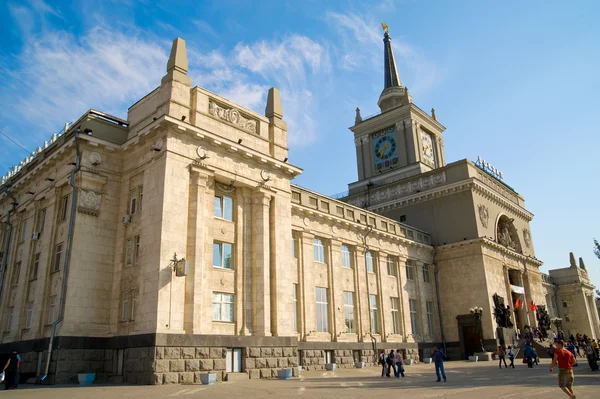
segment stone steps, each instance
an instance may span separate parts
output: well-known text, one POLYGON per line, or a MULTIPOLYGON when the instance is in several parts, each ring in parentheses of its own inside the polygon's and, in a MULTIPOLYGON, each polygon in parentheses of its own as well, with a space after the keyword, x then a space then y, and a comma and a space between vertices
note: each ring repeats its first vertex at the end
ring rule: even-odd
POLYGON ((224 381, 240 381, 249 380, 249 376, 248 374, 243 372, 238 372, 240 373, 227 373, 224 377, 224 381))

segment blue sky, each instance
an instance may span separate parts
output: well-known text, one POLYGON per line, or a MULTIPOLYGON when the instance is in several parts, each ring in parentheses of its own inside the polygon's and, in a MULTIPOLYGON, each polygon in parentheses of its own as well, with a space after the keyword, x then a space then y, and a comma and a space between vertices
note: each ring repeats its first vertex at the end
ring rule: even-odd
MULTIPOLYGON (((64 125, 92 107, 125 118, 127 107, 158 85, 164 73, 171 40, 180 35, 187 41, 192 84, 208 88, 262 114, 269 86, 281 89, 290 140, 290 162, 305 169, 296 183, 326 194, 342 193, 357 178, 354 141, 348 127, 353 124, 355 107, 361 107, 363 117, 375 113, 383 83, 382 20, 388 23, 403 85, 408 85, 416 105, 425 110, 436 109, 438 118, 447 128, 445 135, 446 161, 482 157, 504 172, 505 182, 526 198, 526 207, 536 215, 531 227, 537 257, 546 262, 542 270, 568 266, 568 252, 583 257, 595 283, 600 285, 600 261, 592 254, 592 237, 600 238, 600 217, 597 209, 599 161, 594 154, 600 146, 600 137, 595 118, 600 108, 600 61, 598 17, 600 2, 580 0, 575 7, 563 1, 380 1, 376 2, 346 1, 156 1, 110 0, 101 1, 6 1, 0 7, 0 130, 31 151, 64 125)), ((0 169, 3 173, 27 154, 0 135, 0 169)))

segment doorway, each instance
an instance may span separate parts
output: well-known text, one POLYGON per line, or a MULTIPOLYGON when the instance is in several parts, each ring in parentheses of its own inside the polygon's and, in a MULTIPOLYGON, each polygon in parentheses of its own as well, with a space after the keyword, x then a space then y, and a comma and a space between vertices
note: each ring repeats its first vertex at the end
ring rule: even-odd
POLYGON ((480 344, 478 326, 462 326, 464 342, 465 352, 466 357, 473 356, 474 353, 480 351, 480 344))
POLYGON ((242 365, 242 350, 239 348, 228 348, 226 358, 226 372, 241 372, 242 370, 241 363, 242 365))

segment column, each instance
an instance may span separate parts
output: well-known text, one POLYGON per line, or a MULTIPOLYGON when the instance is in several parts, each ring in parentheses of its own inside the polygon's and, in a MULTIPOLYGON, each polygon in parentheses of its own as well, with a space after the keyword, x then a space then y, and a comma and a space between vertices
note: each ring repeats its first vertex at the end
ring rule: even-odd
POLYGON ((236 330, 241 335, 250 335, 247 326, 246 304, 250 302, 246 299, 247 269, 246 259, 249 242, 245 241, 251 237, 251 234, 247 234, 248 226, 246 223, 247 215, 251 213, 246 211, 251 209, 251 203, 246 205, 244 194, 245 188, 238 187, 236 190, 236 202, 235 221, 236 225, 235 256, 235 277, 236 293, 235 300, 236 330))
POLYGON ((406 342, 407 340, 405 313, 404 303, 405 299, 405 291, 403 288, 403 268, 401 267, 401 263, 405 263, 407 259, 398 258, 398 261, 396 266, 397 270, 397 282, 399 309, 399 320, 403 341, 406 342))
POLYGON ((334 277, 335 270, 340 270, 341 264, 341 241, 333 239, 330 241, 328 253, 328 276, 329 298, 328 300, 331 305, 331 326, 330 330, 332 338, 332 341, 337 341, 338 335, 338 331, 345 333, 343 312, 343 291, 338 292, 336 279, 334 277), (341 315, 338 310, 338 305, 342 311, 341 315), (338 325, 338 324, 341 319, 342 323, 338 325))
POLYGON ((243 316, 242 325, 240 335, 251 335, 250 328, 252 325, 252 318, 254 306, 253 302, 252 289, 253 284, 252 271, 253 260, 252 256, 253 250, 253 237, 252 220, 253 216, 252 211, 253 205, 252 190, 245 187, 241 188, 244 206, 243 211, 243 223, 244 227, 243 231, 238 230, 238 237, 243 237, 243 262, 241 265, 243 269, 242 274, 243 282, 243 316))
POLYGON ((298 304, 299 308, 299 327, 300 339, 304 341, 312 329, 316 330, 316 323, 312 323, 316 316, 314 306, 308 306, 315 301, 315 289, 309 276, 312 270, 313 252, 313 243, 314 235, 304 231, 299 234, 300 242, 299 247, 300 249, 298 290, 299 290, 298 304), (313 311, 311 317, 309 312, 313 311))
MULTIPOLYGON (((527 277, 527 272, 522 272, 521 275, 522 286, 524 287, 525 293, 524 313, 525 317, 524 323, 532 327, 530 315, 529 304, 532 302, 531 295, 528 278, 527 277)), ((533 318, 535 321, 535 314, 533 318)))
POLYGON ((205 255, 204 256, 205 242, 205 212, 206 204, 205 197, 207 194, 207 184, 209 176, 197 170, 192 169, 189 195, 188 216, 188 224, 186 258, 188 261, 188 274, 185 279, 184 330, 188 333, 197 334, 201 333, 202 319, 202 308, 204 304, 203 291, 204 276, 203 275, 205 255))
POLYGON ((253 251, 252 256, 253 262, 252 275, 253 333, 256 336, 271 336, 270 305, 270 262, 269 209, 271 197, 268 193, 258 190, 253 192, 252 196, 253 200, 253 207, 252 211, 253 219, 253 251))
POLYGON ((505 283, 505 292, 507 296, 507 300, 505 304, 511 308, 510 319, 513 323, 513 330, 516 334, 517 323, 516 319, 514 315, 514 304, 512 300, 512 292, 510 286, 509 269, 505 264, 503 267, 503 271, 505 283))
POLYGON ((385 254, 378 252, 377 256, 376 267, 377 286, 378 294, 378 302, 379 324, 380 333, 382 342, 386 341, 386 333, 387 329, 386 327, 384 314, 386 309, 383 304, 384 291, 383 284, 383 278, 387 279, 387 263, 386 265, 387 258, 385 254), (385 263, 386 267, 383 266, 385 263))
POLYGON ((368 274, 366 268, 365 254, 367 249, 363 247, 357 247, 357 262, 356 266, 358 278, 358 285, 356 286, 357 292, 356 299, 361 317, 359 327, 361 340, 362 342, 366 336, 366 342, 371 342, 371 339, 369 335, 370 329, 369 287, 368 274))
POLYGON ((357 337, 359 342, 363 342, 362 312, 362 305, 360 300, 362 291, 360 283, 359 264, 361 258, 364 264, 364 256, 360 258, 359 254, 364 254, 364 248, 356 246, 352 254, 353 258, 352 263, 353 268, 355 293, 354 292, 355 308, 355 320, 357 337))

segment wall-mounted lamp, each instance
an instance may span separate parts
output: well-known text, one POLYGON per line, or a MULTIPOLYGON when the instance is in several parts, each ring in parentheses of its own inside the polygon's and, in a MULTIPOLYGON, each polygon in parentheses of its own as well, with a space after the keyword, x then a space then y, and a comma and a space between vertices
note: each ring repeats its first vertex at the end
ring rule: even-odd
POLYGON ((171 265, 172 265, 174 270, 177 277, 183 277, 187 275, 188 273, 188 261, 184 258, 178 259, 176 253, 174 253, 174 257, 171 261, 171 265))

